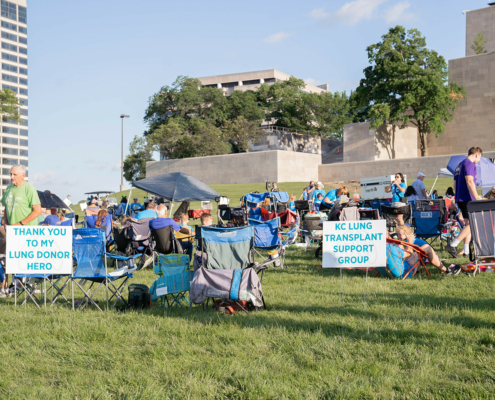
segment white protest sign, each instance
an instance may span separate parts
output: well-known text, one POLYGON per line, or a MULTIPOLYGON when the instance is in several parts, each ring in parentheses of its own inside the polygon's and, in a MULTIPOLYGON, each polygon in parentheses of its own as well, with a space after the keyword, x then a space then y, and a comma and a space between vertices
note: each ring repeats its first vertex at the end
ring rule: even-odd
POLYGON ((44 226, 7 226, 7 232, 6 255, 7 259, 6 268, 8 274, 72 274, 73 270, 72 255, 72 227, 44 226))
POLYGON ((323 262, 322 266, 325 268, 348 268, 371 267, 382 267, 386 265, 386 220, 378 220, 376 221, 327 221, 323 223, 323 262))

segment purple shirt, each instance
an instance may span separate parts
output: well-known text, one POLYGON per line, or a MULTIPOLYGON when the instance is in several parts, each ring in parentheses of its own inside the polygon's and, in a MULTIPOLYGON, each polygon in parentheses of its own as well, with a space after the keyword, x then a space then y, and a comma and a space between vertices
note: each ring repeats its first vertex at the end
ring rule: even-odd
POLYGON ((477 180, 477 174, 476 165, 466 157, 456 168, 454 176, 455 184, 455 190, 456 202, 464 202, 473 201, 477 199, 472 196, 471 192, 470 192, 465 178, 468 174, 474 178, 474 183, 476 186, 477 180))

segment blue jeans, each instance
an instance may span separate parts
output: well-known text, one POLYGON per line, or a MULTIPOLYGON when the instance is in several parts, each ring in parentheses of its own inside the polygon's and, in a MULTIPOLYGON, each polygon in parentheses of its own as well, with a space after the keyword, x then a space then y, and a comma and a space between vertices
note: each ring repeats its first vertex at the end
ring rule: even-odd
POLYGON ((184 240, 180 242, 183 250, 184 250, 184 254, 188 253, 187 254, 189 258, 189 262, 190 262, 192 258, 193 246, 193 242, 192 242, 188 240, 184 240))

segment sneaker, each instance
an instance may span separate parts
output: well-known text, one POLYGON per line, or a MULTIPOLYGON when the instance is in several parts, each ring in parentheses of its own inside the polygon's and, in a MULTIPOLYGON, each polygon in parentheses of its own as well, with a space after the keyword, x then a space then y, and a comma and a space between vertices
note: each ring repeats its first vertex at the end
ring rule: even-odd
POLYGON ((450 267, 449 267, 447 272, 446 275, 458 275, 461 271, 462 269, 460 265, 459 265, 456 264, 450 267))
POLYGON ((445 249, 446 251, 454 257, 452 258, 457 258, 458 256, 457 249, 453 247, 450 245, 449 245, 445 247, 445 249))
POLYGON ((0 291, 0 298, 6 298, 9 296, 3 291, 4 290, 0 291))

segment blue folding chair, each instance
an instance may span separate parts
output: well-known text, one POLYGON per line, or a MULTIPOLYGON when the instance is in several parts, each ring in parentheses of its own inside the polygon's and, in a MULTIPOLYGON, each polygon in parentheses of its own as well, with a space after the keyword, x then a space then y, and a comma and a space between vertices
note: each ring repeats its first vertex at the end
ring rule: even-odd
POLYGON ((190 291, 190 284, 194 275, 193 271, 188 271, 189 261, 188 255, 169 254, 171 255, 158 255, 158 261, 154 266, 154 272, 160 277, 153 282, 149 291, 152 296, 152 301, 156 301, 160 298, 162 307, 168 306, 169 310, 175 303, 184 308, 182 300, 191 306, 190 300, 186 297, 186 293, 190 291))
MULTIPOLYGON (((84 294, 83 300, 78 308, 83 309, 86 305, 91 304, 101 311, 101 309, 94 299, 95 295, 102 286, 106 286, 106 299, 107 311, 109 308, 109 302, 116 298, 112 308, 116 306, 118 300, 127 306, 126 300, 122 297, 122 293, 129 279, 133 277, 132 273, 136 270, 133 260, 141 255, 138 254, 131 257, 120 256, 105 252, 105 248, 106 242, 105 233, 102 229, 84 228, 73 230, 73 250, 76 262, 76 270, 64 286, 69 282, 75 283, 84 294), (130 262, 128 266, 109 273, 107 269, 107 258, 130 262), (83 287, 87 280, 92 283, 87 291, 83 287), (122 283, 118 286, 114 283, 122 278, 122 283), (98 284, 92 293, 91 290, 95 284, 98 284), (109 290, 111 294, 109 299, 109 290)), ((74 293, 72 289, 73 297, 74 293)))
MULTIPOLYGON (((416 200, 413 215, 414 224, 416 228, 415 233, 416 237, 427 240, 430 239, 430 245, 439 238, 441 250, 443 250, 443 244, 442 231, 453 223, 451 222, 446 222, 446 207, 444 199, 437 199, 435 200, 416 200)), ((450 240, 450 237, 445 239, 450 240)))

